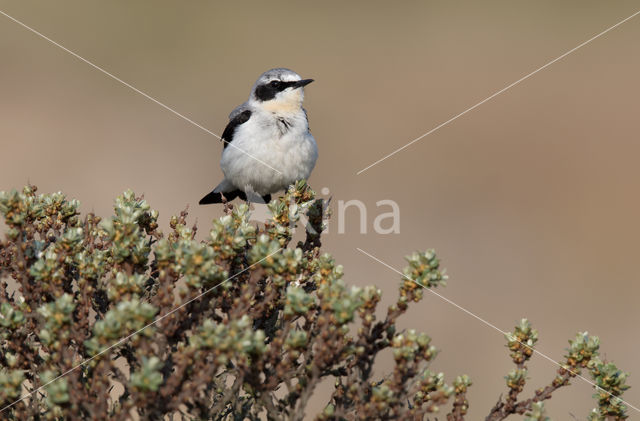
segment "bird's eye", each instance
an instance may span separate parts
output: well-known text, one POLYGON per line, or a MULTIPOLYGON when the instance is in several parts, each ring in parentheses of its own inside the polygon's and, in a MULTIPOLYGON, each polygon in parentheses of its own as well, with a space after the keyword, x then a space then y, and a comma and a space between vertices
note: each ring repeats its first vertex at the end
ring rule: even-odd
POLYGON ((281 82, 276 80, 275 80, 271 82, 270 83, 269 85, 274 88, 279 88, 281 86, 281 82))

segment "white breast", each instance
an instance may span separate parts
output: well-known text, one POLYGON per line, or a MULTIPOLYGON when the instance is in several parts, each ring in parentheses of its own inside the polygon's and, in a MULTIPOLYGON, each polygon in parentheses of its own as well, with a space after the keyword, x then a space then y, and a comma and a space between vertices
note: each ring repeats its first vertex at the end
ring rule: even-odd
POLYGON ((261 195, 271 194, 284 189, 297 180, 308 178, 315 165, 318 154, 316 142, 309 131, 306 116, 302 110, 294 114, 284 116, 286 124, 278 122, 278 116, 271 112, 260 110, 254 110, 249 121, 237 127, 232 144, 222 151, 221 166, 227 180, 242 191, 253 191, 261 195))

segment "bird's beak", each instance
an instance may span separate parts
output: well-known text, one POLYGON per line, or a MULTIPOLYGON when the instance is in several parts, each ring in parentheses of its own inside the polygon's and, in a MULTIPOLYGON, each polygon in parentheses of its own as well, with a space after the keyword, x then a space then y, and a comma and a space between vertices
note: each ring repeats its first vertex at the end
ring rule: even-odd
POLYGON ((300 88, 305 86, 309 84, 315 80, 312 79, 305 79, 295 82, 294 87, 295 88, 300 88))

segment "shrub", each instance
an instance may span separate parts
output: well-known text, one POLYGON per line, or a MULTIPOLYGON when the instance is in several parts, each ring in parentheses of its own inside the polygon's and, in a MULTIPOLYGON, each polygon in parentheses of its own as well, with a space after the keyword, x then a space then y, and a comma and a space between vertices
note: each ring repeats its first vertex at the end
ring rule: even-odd
MULTIPOLYGON (((447 420, 463 420, 469 406, 465 395, 472 381, 464 374, 447 383, 445 376, 429 369, 438 352, 425 333, 397 330, 396 323, 409 306, 421 300, 425 289, 444 286, 446 277, 433 250, 409 255, 396 302, 387 309, 382 320, 375 317, 382 292, 375 287, 351 288, 342 280, 343 270, 330 255, 321 252, 321 234, 326 213, 324 204, 303 181, 298 183, 280 198, 269 203, 273 218, 258 226, 250 223, 248 205, 225 206, 225 215, 215 221, 205 241, 195 241, 196 227, 188 227, 186 210, 170 219, 170 231, 165 235, 158 228, 158 213, 130 190, 115 200, 114 215, 104 220, 93 214, 80 216, 77 202, 59 193, 37 196, 35 186, 0 194, 0 210, 7 226, 6 239, 0 243, 0 401, 2 419, 161 419, 170 414, 175 419, 302 419, 319 382, 328 377, 334 382, 333 393, 316 420, 395 419, 423 419, 443 411, 447 420), (395 363, 389 373, 376 378, 372 370, 378 353, 390 349, 395 363), (301 224, 306 217, 306 238, 292 247, 295 226, 301 224)), ((619 398, 626 388, 626 374, 598 358, 599 339, 582 332, 571 342, 563 365, 550 383, 525 400, 519 397, 527 379, 527 362, 531 357, 539 334, 523 319, 507 337, 507 346, 515 367, 506 377, 507 395, 490 410, 487 420, 501 420, 512 414, 526 415, 528 420, 547 420, 542 402, 584 370, 592 375, 597 386, 597 407, 590 415, 590 420, 625 419, 625 407, 619 398)))

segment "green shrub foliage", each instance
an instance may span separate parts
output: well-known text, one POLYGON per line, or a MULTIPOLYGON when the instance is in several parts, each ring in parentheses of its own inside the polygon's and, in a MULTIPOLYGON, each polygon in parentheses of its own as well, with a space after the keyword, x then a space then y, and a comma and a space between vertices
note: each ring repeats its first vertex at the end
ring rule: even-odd
MULTIPOLYGON (((0 194, 0 211, 7 227, 0 248, 0 419, 105 419, 208 419, 217 420, 268 419, 279 420, 432 419, 463 420, 469 407, 466 395, 472 381, 464 374, 448 383, 444 374, 430 370, 437 351, 426 333, 397 329, 396 322, 410 306, 420 302, 426 289, 444 286, 446 277, 433 250, 410 254, 395 303, 384 311, 377 309, 382 292, 374 286, 362 288, 348 286, 343 279, 343 268, 321 250, 321 235, 326 218, 325 205, 304 182, 299 182, 280 198, 268 204, 273 216, 263 224, 250 223, 247 204, 225 205, 225 215, 215 220, 204 241, 196 240, 196 226, 188 227, 186 210, 170 219, 170 232, 164 233, 158 229, 158 213, 130 190, 115 200, 114 215, 104 220, 93 214, 79 215, 79 204, 60 193, 37 195, 35 186, 0 194), (308 407, 320 382, 326 379, 335 387, 320 413, 311 414, 308 407), (373 370, 377 354, 389 349, 394 363, 390 372, 375 376, 373 370), (294 228, 306 231, 306 238, 293 245, 294 228)), ((626 419, 626 408, 619 398, 626 389, 626 374, 598 357, 599 339, 582 332, 571 342, 564 363, 550 383, 528 398, 519 397, 528 378, 527 364, 539 335, 525 319, 507 337, 507 346, 515 367, 506 377, 507 394, 489 411, 488 420, 500 420, 517 413, 529 420, 549 420, 542 402, 584 370, 589 371, 598 387, 591 420, 626 419)))

